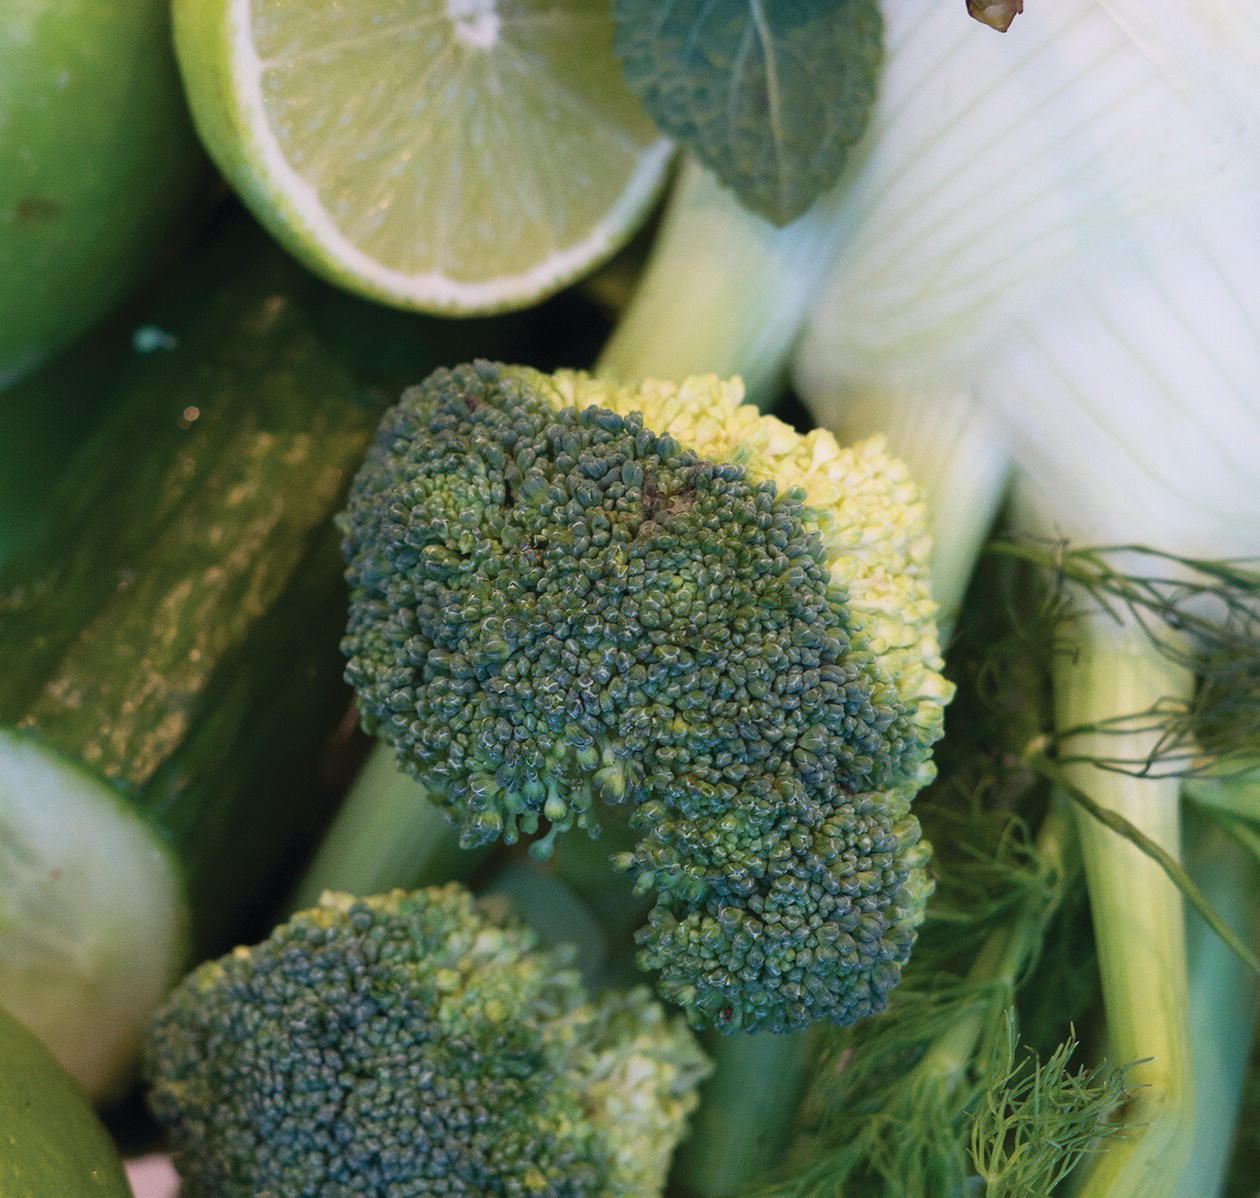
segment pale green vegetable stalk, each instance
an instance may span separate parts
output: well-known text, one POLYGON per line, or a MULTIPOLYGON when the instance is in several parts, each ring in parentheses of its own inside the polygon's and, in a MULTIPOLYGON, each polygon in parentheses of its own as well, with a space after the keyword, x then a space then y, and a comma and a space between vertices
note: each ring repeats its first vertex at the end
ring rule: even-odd
MULTIPOLYGON (((1132 1062, 1130 1082, 1138 1088, 1126 1114, 1140 1129, 1114 1142, 1099 1157, 1084 1194, 1158 1193, 1184 1168, 1197 1136, 1194 1109, 1183 896, 1153 859, 1082 811, 1077 820, 1089 889, 1107 1016, 1109 1053, 1115 1061, 1132 1062)), ((1130 757, 1139 763, 1157 747, 1158 728, 1115 733, 1099 723, 1191 692, 1194 678, 1186 668, 1152 651, 1147 634, 1130 620, 1119 626, 1110 614, 1090 614, 1068 626, 1072 641, 1055 672, 1056 714, 1060 727, 1089 729, 1063 739, 1064 752, 1083 757, 1130 757)), ((1179 777, 1138 778, 1085 762, 1064 767, 1070 781, 1107 809, 1119 813, 1174 855, 1180 853, 1179 777)))
MULTIPOLYGON (((1251 1047, 1257 1011, 1257 978, 1196 913, 1188 914, 1191 1039, 1196 1051, 1196 1137, 1189 1166, 1184 1172, 1175 1198, 1216 1198, 1223 1190, 1251 1047), (1213 1191, 1211 1179, 1218 1179, 1213 1191)), ((1260 909, 1254 899, 1260 891, 1260 839, 1241 843, 1213 821, 1202 818, 1188 820, 1187 865, 1213 907, 1250 944, 1260 943, 1260 909)), ((1218 784, 1225 790, 1238 790, 1252 821, 1260 819, 1260 780, 1232 778, 1218 784)))
MULTIPOLYGON (((1260 76, 1247 73, 1260 47, 1260 23, 1220 6, 1066 1, 1029 10, 1003 39, 954 19, 946 6, 888 6, 890 60, 866 155, 847 185, 840 211, 842 249, 795 362, 797 384, 818 417, 853 436, 881 426, 894 450, 942 497, 936 536, 972 544, 991 511, 977 494, 958 504, 939 470, 939 442, 921 431, 961 394, 972 397, 971 435, 1013 455, 1025 529, 1081 544, 1146 544, 1200 559, 1255 554, 1260 547, 1260 326, 1260 227, 1250 214, 1260 160, 1252 151, 1260 112, 1260 76)), ((1078 821, 1098 937, 1112 1059, 1153 1058, 1132 1079, 1145 1084, 1128 1116, 1141 1127, 1108 1143, 1082 1192, 1109 1198, 1174 1194, 1195 1140, 1191 1026, 1181 894, 1160 868, 1093 818, 1078 821)), ((1091 615, 1075 627, 1076 654, 1058 669, 1058 722, 1092 727, 1066 747, 1080 756, 1145 755, 1150 741, 1090 743, 1106 720, 1186 695, 1192 676, 1124 616, 1091 615)), ((1179 850, 1179 783, 1080 764, 1072 767, 1072 782, 1175 856, 1179 850)))
POLYGON ((597 365, 598 373, 627 382, 647 377, 679 379, 697 374, 740 375, 749 401, 764 406, 782 385, 786 363, 835 252, 834 200, 826 198, 788 226, 777 227, 743 209, 733 195, 692 158, 683 162, 646 268, 597 365))
POLYGON ((482 852, 460 849, 458 832, 430 800, 422 783, 401 771, 389 746, 377 742, 369 752, 332 823, 286 904, 290 914, 316 906, 325 889, 371 895, 396 887, 413 889, 449 880, 467 881, 485 856, 482 852))

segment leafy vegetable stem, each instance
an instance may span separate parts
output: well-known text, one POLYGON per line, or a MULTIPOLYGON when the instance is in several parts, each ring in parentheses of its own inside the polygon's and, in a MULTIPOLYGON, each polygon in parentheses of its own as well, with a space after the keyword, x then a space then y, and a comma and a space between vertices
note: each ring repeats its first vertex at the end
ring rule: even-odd
MULTIPOLYGON (((1021 974, 1035 957, 1041 943, 1046 921, 1051 913, 1042 901, 1025 901, 1012 921, 996 929, 986 938, 968 974, 968 982, 991 986, 1004 997, 997 1009, 1003 1011, 1009 1008, 1021 974)), ((937 1077, 950 1089, 962 1080, 975 1057, 977 1047, 986 1033, 992 1034, 993 1002, 976 1005, 933 1042, 918 1065, 923 1077, 937 1077)), ((1051 804, 1039 830, 1036 841, 1037 856, 1049 867, 1060 871, 1064 870, 1067 846, 1073 834, 1068 814, 1062 804, 1051 804)))
MULTIPOLYGON (((1140 775, 1219 776, 1243 773, 1253 765, 1260 724, 1260 574, 1245 561, 1192 558, 1134 545, 1076 547, 1050 539, 1004 538, 989 544, 989 552, 1032 563, 1053 574, 1060 588, 1070 587, 1073 597, 1084 596, 1113 619, 1130 622, 1141 629, 1159 651, 1177 663, 1193 667, 1199 687, 1187 697, 1161 696, 1142 710, 1113 713, 1092 723, 1093 731, 1158 731, 1156 741, 1141 743, 1140 754, 1092 751, 1094 765, 1140 775)), ((1071 737, 1076 728, 1062 725, 1057 732, 1061 741, 1071 737)), ((1062 746, 1055 756, 1062 765, 1069 757, 1062 746)))
MULTIPOLYGON (((1256 838, 1260 830, 1260 765, 1252 764, 1251 768, 1226 774, 1200 773, 1187 778, 1184 785, 1185 796, 1208 815, 1234 834, 1234 838, 1243 840, 1255 845, 1260 843, 1256 838), (1241 831, 1244 824, 1250 835, 1241 831)), ((1260 858, 1260 849, 1255 853, 1260 858)))
MULTIPOLYGON (((1188 925, 1191 1036, 1195 1051, 1196 1136, 1190 1163, 1175 1194, 1176 1198, 1196 1198, 1221 1192, 1227 1172, 1257 1015, 1257 976, 1207 922, 1192 912, 1188 925)), ((1211 907, 1254 946, 1260 929, 1260 864, 1248 846, 1233 839, 1229 831, 1207 819, 1187 818, 1187 866, 1200 883, 1211 907)))
POLYGON ((690 1135, 679 1151, 674 1176, 685 1192, 697 1198, 722 1198, 743 1193, 747 1184, 780 1161, 800 1096, 807 1060, 809 1032, 783 1034, 765 1033, 707 1037, 704 1046, 716 1069, 701 1090, 701 1103, 690 1135))
MULTIPOLYGON (((1095 820, 1126 840, 1158 865, 1222 943, 1253 973, 1260 974, 1260 959, 1232 929, 1211 900, 1196 883, 1178 859, 1121 814, 1098 803, 1085 791, 1068 782, 1062 768, 1038 752, 1028 759, 1031 766, 1045 777, 1053 781, 1095 820)), ((1245 834, 1240 836, 1238 830, 1230 830, 1230 834, 1251 850, 1255 851, 1245 834)))
POLYGON ((832 258, 839 231, 831 202, 822 201, 787 227, 779 228, 749 212, 696 161, 685 159, 650 259, 636 291, 597 363, 597 372, 628 383, 647 377, 679 379, 698 372, 742 377, 749 401, 765 406, 783 380, 785 363, 832 258))
MULTIPOLYGON (((1152 846, 1174 863, 1180 856, 1180 780, 1174 777, 1138 777, 1106 770, 1080 760, 1061 768, 1068 791, 1081 807, 1077 821, 1098 947, 1111 1059, 1135 1062, 1128 1081, 1137 1088, 1124 1119, 1141 1127, 1112 1140, 1096 1157, 1081 1191, 1082 1198, 1124 1198, 1169 1193, 1170 1180, 1182 1174, 1195 1138, 1183 893, 1151 852, 1152 846), (1140 846, 1103 820, 1112 813, 1140 833, 1145 842, 1140 846)), ((1077 759, 1092 755, 1138 757, 1152 748, 1156 732, 1098 732, 1095 725, 1118 713, 1143 710, 1160 699, 1184 698, 1193 692, 1193 672, 1159 650, 1136 622, 1093 611, 1066 628, 1073 652, 1060 655, 1054 668, 1056 719, 1060 726, 1083 729, 1071 738, 1070 750, 1077 759)))

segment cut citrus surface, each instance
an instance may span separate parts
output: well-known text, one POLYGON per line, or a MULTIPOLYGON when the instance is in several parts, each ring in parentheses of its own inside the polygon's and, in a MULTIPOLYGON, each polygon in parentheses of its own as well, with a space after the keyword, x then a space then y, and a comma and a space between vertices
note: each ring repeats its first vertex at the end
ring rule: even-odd
POLYGON ((306 264, 344 286, 388 303, 443 313, 485 312, 523 306, 549 294, 608 257, 633 231, 661 187, 671 150, 622 81, 605 0, 247 0, 175 0, 176 47, 196 124, 217 163, 261 220, 306 264))

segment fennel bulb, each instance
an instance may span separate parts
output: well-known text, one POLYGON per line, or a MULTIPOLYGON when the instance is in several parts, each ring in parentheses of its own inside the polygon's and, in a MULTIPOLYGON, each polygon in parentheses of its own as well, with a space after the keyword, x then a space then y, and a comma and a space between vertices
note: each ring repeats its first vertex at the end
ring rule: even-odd
MULTIPOLYGON (((938 598, 956 604, 997 501, 1006 462, 1013 466, 1024 529, 1087 544, 1149 544, 1185 557, 1214 558, 1260 554, 1260 221, 1255 203, 1260 165, 1260 14, 1211 0, 1187 4, 1076 0, 1030 8, 1005 37, 996 37, 937 3, 887 4, 888 65, 872 125, 834 201, 837 255, 795 358, 796 385, 821 423, 861 436, 879 427, 935 500, 938 598)), ((1100 948, 1111 1052, 1117 1061, 1153 1058, 1133 1074, 1143 1088, 1129 1117, 1144 1125, 1100 1154, 1082 1192, 1112 1196, 1211 1193, 1209 1176, 1179 1183, 1195 1141, 1191 1027, 1181 895, 1160 869, 1123 839, 1083 814, 1078 821, 1100 948)), ((1073 756, 1114 756, 1118 741, 1098 742, 1100 722, 1192 693, 1194 674, 1154 644, 1135 621, 1093 612, 1077 623, 1075 653, 1064 657, 1056 682, 1059 726, 1089 728, 1065 743, 1073 756)), ((1112 772, 1082 762, 1067 770, 1070 781, 1173 853, 1179 853, 1179 782, 1112 772)), ((1140 761, 1153 747, 1154 733, 1134 733, 1122 750, 1140 761)))

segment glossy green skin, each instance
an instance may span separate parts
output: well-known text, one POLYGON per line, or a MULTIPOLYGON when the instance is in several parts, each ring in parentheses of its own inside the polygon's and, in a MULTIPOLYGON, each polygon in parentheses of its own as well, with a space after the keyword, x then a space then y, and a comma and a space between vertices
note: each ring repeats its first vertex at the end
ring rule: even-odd
POLYGON ((169 15, 166 0, 6 0, 0 7, 0 390, 36 367, 107 311, 149 271, 211 177, 186 112, 170 42, 169 15))
POLYGON ((0 1163, 0 1193, 7 1198, 87 1198, 129 1198, 131 1194, 116 1147, 77 1086, 36 1038, 0 1009, 0 1163))
POLYGON ((34 543, 50 497, 69 461, 103 417, 109 397, 100 380, 114 376, 130 357, 129 338, 135 323, 131 305, 125 303, 74 344, 0 395, 0 571, 15 554, 34 543))
MULTIPOLYGON (((0 573, 0 729, 12 729, 88 774, 90 790, 106 784, 172 854, 186 892, 189 929, 198 954, 225 948, 243 911, 274 901, 282 861, 318 832, 329 794, 316 776, 327 741, 351 701, 341 681, 345 596, 333 517, 387 401, 462 341, 444 323, 381 309, 320 284, 239 213, 225 205, 197 246, 125 321, 110 319, 61 361, 7 397, 18 399, 51 373, 74 392, 93 427, 62 470, 46 511, 31 512, 0 573)), ((23 978, 14 999, 46 1042, 60 1049, 67 1021, 39 1022, 41 985, 63 996, 67 988, 52 967, 23 978)), ((0 473, 44 477, 28 465, 40 442, 32 435, 23 454, 0 439, 0 473)), ((75 981, 87 991, 96 975, 115 993, 116 965, 92 957, 75 981)), ((130 1034, 97 1010, 83 1012, 101 1043, 130 1034)), ((3 957, 8 879, 0 859, 0 961, 3 957)), ((489 322, 477 322, 466 334, 494 340, 489 322)), ((85 1086, 108 1088, 113 1078, 82 1076, 85 1086)))
MULTIPOLYGON (((350 701, 340 682, 346 600, 333 518, 388 401, 473 336, 498 345, 515 327, 487 321, 459 325, 387 311, 318 282, 239 214, 226 211, 125 328, 110 330, 120 347, 90 336, 82 350, 102 366, 61 371, 103 415, 67 467, 38 525, 0 570, 0 726, 19 727, 106 781, 158 831, 183 864, 198 942, 214 944, 298 827, 318 749, 350 701), (132 348, 137 328, 156 342, 147 354, 132 348)), ((7 463, 0 443, 0 469, 29 470, 21 459, 7 463)))

